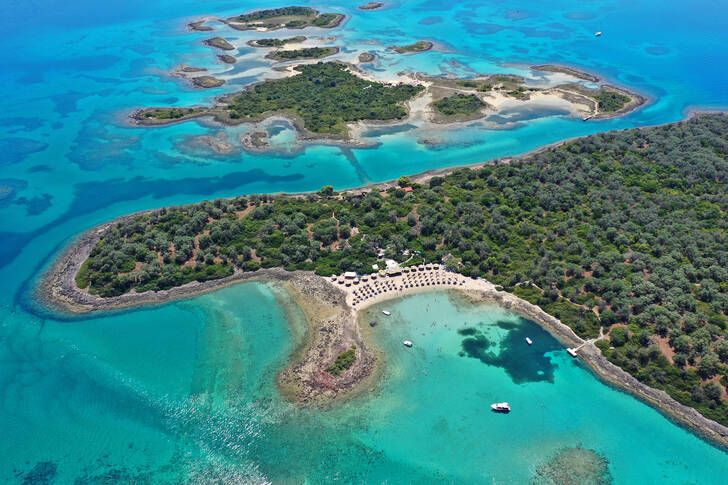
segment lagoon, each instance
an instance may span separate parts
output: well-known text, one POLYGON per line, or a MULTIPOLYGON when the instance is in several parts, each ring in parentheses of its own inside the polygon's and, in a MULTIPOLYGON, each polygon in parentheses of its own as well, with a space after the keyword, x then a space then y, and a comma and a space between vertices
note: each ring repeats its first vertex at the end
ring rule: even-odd
POLYGON ((302 320, 285 293, 266 283, 243 283, 186 301, 79 321, 47 323, 43 331, 44 346, 34 346, 21 321, 15 323, 14 341, 24 344, 5 365, 14 365, 24 378, 4 383, 3 393, 17 401, 5 403, 4 427, 22 438, 2 455, 20 474, 41 470, 34 457, 56 471, 56 484, 108 475, 139 483, 209 482, 213 477, 239 483, 324 483, 336 478, 343 483, 527 483, 560 449, 582 447, 605 457, 614 483, 719 483, 728 466, 726 455, 632 397, 601 383, 540 326, 491 304, 472 304, 447 291, 421 293, 371 307, 364 319, 377 321, 367 337, 385 354, 384 373, 369 392, 323 409, 299 409, 280 398, 274 378, 303 337, 302 320), (508 416, 490 412, 489 403, 507 399, 514 409, 508 416), (473 335, 487 338, 486 359, 466 343, 473 335), (21 414, 34 416, 33 428, 17 417, 21 414), (35 362, 32 371, 22 365, 23 356, 35 362), (400 342, 410 338, 415 346, 408 350, 400 342), (392 312, 390 318, 380 314, 383 307, 392 312), (535 342, 527 346, 525 335, 535 342))

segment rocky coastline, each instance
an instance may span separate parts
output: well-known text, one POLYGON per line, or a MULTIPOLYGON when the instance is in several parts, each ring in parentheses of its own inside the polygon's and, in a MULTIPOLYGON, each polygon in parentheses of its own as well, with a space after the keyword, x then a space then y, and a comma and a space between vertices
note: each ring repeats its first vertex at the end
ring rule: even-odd
MULTIPOLYGON (((293 401, 304 404, 322 404, 342 396, 363 392, 367 381, 375 376, 382 360, 364 338, 359 314, 366 306, 354 309, 347 301, 347 293, 326 279, 309 272, 289 272, 279 268, 264 269, 253 272, 237 271, 229 277, 205 282, 194 282, 164 291, 126 294, 104 299, 77 287, 75 276, 95 245, 110 227, 149 211, 124 216, 88 230, 61 253, 41 279, 36 291, 36 298, 57 311, 69 314, 81 314, 100 311, 110 311, 144 305, 160 304, 205 293, 242 281, 268 281, 281 285, 305 314, 307 325, 307 341, 296 353, 290 363, 278 376, 280 390, 293 401), (338 377, 325 371, 341 352, 356 346, 356 359, 353 365, 338 377)), ((663 391, 649 387, 606 359, 592 342, 586 342, 575 334, 572 329, 534 305, 479 278, 461 289, 452 289, 474 302, 493 302, 539 324, 563 344, 572 347, 580 346, 579 356, 601 380, 637 397, 675 421, 692 429, 709 441, 728 449, 728 428, 703 416, 694 409, 679 403, 663 391)), ((403 296, 394 292, 390 298, 403 296)), ((387 183, 375 186, 385 187, 387 183)))
POLYGON ((587 342, 576 335, 572 329, 556 318, 546 313, 539 307, 508 292, 491 289, 483 291, 464 291, 465 295, 473 302, 493 302, 522 316, 537 323, 563 344, 572 347, 582 346, 578 351, 579 359, 586 363, 595 375, 604 382, 634 396, 658 410, 672 420, 693 430, 709 441, 718 445, 724 449, 728 448, 728 428, 707 418, 694 409, 678 402, 664 391, 647 386, 628 373, 605 358, 593 343, 587 342))

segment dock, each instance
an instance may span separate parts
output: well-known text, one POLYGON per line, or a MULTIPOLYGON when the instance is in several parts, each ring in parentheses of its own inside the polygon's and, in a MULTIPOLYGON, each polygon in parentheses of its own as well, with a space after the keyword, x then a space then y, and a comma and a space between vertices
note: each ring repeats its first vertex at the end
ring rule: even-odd
POLYGON ((600 337, 592 339, 587 340, 577 347, 573 348, 567 348, 567 353, 573 357, 578 357, 578 356, 577 352, 583 347, 588 344, 594 343, 596 341, 605 338, 603 334, 601 327, 600 330, 600 337))

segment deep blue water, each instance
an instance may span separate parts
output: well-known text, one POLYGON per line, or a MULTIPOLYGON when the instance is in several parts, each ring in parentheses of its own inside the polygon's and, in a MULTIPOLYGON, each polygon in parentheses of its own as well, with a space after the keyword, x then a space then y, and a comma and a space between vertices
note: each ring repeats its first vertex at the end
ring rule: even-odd
MULTIPOLYGON (((187 32, 183 24, 204 14, 224 15, 285 2, 154 1, 66 1, 0 2, 0 96, 0 397, 0 427, 8 437, 0 447, 0 481, 57 475, 59 484, 103 473, 141 475, 155 482, 218 476, 242 481, 262 476, 286 478, 273 464, 285 462, 293 484, 308 476, 315 483, 339 469, 352 471, 365 455, 378 457, 360 480, 382 481, 395 464, 425 481, 514 480, 514 476, 475 467, 477 475, 455 472, 462 462, 437 461, 436 470, 421 467, 399 440, 360 437, 389 428, 368 422, 357 406, 325 414, 298 411, 280 401, 271 379, 296 342, 270 288, 246 285, 160 308, 67 321, 40 310, 31 296, 36 277, 75 234, 106 220, 136 210, 254 192, 314 190, 328 183, 340 189, 429 169, 521 153, 550 142, 599 131, 657 124, 681 119, 690 108, 722 108, 728 105, 726 2, 588 1, 400 2, 380 11, 357 12, 355 2, 305 4, 353 16, 336 31, 307 30, 308 36, 339 36, 331 45, 346 45, 343 59, 353 59, 362 50, 375 52, 380 60, 367 69, 383 78, 403 70, 438 73, 511 72, 534 76, 525 66, 549 62, 569 64, 596 72, 651 97, 651 104, 624 119, 584 123, 544 111, 511 113, 518 122, 507 129, 486 129, 480 124, 436 135, 410 127, 371 130, 377 148, 344 150, 333 146, 294 147, 290 129, 278 124, 272 131, 282 151, 271 156, 243 152, 236 138, 246 127, 223 129, 237 149, 223 156, 207 149, 198 136, 215 134, 222 128, 194 122, 156 129, 132 128, 123 123, 128 110, 138 106, 207 103, 214 97, 271 73, 260 52, 241 46, 242 60, 232 68, 217 62, 211 50, 199 42, 210 34, 187 32), (165 73, 179 63, 205 67, 229 81, 223 88, 199 92, 165 73), (445 49, 411 56, 396 56, 385 47, 422 38, 432 39, 445 49), (296 443, 315 429, 327 430, 317 451, 296 443), (417 142, 434 135, 441 142, 433 146, 417 142)), ((719 474, 701 475, 708 468, 725 471, 728 458, 630 398, 604 387, 584 372, 582 378, 604 399, 605 413, 625 412, 605 425, 614 440, 646 418, 667 443, 684 442, 686 460, 673 460, 675 449, 651 441, 619 444, 638 455, 644 450, 656 466, 621 474, 619 483, 721 483, 719 474), (663 468, 671 471, 661 479, 656 473, 663 468)), ((582 441, 617 462, 623 458, 590 428, 582 441)), ((544 430, 539 443, 551 441, 538 458, 574 441, 544 430)), ((393 398, 381 420, 392 420, 405 409, 393 398)), ((237 45, 259 34, 223 31, 237 45)), ((442 445, 435 425, 422 438, 442 445)), ((476 438, 463 424, 453 436, 476 438)), ((465 381, 474 377, 460 365, 454 366, 465 381)), ((479 371, 490 368, 477 359, 470 359, 479 371)))

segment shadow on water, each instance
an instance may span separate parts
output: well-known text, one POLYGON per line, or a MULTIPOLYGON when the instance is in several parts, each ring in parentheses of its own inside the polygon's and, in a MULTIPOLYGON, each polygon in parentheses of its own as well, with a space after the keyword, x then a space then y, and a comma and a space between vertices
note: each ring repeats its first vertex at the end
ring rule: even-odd
POLYGON ((515 383, 546 381, 552 383, 556 366, 546 354, 560 348, 558 342, 549 334, 536 324, 520 317, 517 322, 502 320, 497 321, 495 325, 499 330, 507 332, 498 344, 494 343, 481 329, 473 327, 466 327, 458 330, 458 334, 466 338, 461 341, 462 350, 459 355, 477 359, 485 364, 503 368, 515 383), (526 344, 526 337, 532 338, 533 345, 526 344), (497 352, 494 350, 497 344, 497 352))

